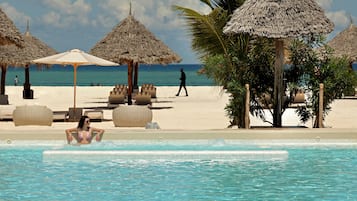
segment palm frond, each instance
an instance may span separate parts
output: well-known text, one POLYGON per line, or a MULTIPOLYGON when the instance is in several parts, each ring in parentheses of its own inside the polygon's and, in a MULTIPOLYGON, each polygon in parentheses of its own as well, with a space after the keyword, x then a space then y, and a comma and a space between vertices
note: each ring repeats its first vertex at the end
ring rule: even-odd
POLYGON ((219 7, 228 12, 228 15, 231 15, 234 11, 235 10, 243 4, 245 0, 212 0, 212 3, 217 7, 219 7))
POLYGON ((184 18, 187 26, 192 35, 192 49, 198 52, 201 58, 205 57, 208 55, 223 54, 227 54, 227 49, 226 40, 222 30, 226 22, 226 16, 225 12, 221 9, 216 8, 208 15, 204 15, 195 11, 191 9, 178 6, 173 6, 174 10, 179 11, 184 18), (220 18, 222 20, 216 20, 220 18))
POLYGON ((208 6, 213 10, 214 8, 211 2, 211 0, 200 0, 200 1, 208 6))

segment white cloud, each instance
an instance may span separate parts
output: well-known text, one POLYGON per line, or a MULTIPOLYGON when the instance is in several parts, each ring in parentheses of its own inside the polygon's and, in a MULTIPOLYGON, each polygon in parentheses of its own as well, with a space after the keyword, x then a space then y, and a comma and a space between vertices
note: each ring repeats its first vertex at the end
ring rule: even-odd
POLYGON ((58 13, 52 11, 43 16, 43 22, 44 20, 45 24, 52 25, 56 27, 60 27, 64 25, 59 23, 61 18, 61 15, 58 13))
POLYGON ((330 9, 332 4, 333 0, 316 0, 316 1, 322 8, 326 10, 330 9))
MULTIPOLYGON (((205 13, 209 12, 209 8, 196 0, 154 0, 132 0, 132 13, 135 17, 137 19, 147 27, 149 27, 152 29, 171 29, 181 27, 183 26, 182 19, 177 15, 179 14, 172 9, 172 5, 177 5, 187 7, 205 13)), ((108 24, 103 24, 103 26, 110 26, 112 27, 129 15, 129 9, 130 5, 128 0, 105 0, 101 5, 103 11, 99 18, 102 23, 110 23, 108 24), (112 20, 108 20, 109 17, 112 20)))
POLYGON ((72 27, 78 25, 87 25, 91 23, 88 16, 92 9, 91 5, 87 3, 83 0, 43 0, 44 5, 48 6, 49 10, 47 14, 43 15, 42 19, 46 23, 56 27, 72 27))
POLYGON ((348 14, 344 11, 340 10, 342 11, 330 12, 326 13, 327 17, 331 20, 332 20, 336 27, 339 28, 346 28, 350 23, 350 18, 348 14))
POLYGON ((1 3, 0 5, 3 10, 6 14, 14 23, 19 24, 26 25, 27 20, 30 20, 31 22, 31 17, 27 15, 24 13, 20 12, 14 7, 7 3, 1 3))
POLYGON ((350 23, 350 17, 348 13, 344 10, 333 10, 332 3, 338 3, 333 1, 335 0, 316 0, 316 1, 325 11, 326 16, 333 22, 335 26, 335 30, 338 30, 346 28, 350 23))

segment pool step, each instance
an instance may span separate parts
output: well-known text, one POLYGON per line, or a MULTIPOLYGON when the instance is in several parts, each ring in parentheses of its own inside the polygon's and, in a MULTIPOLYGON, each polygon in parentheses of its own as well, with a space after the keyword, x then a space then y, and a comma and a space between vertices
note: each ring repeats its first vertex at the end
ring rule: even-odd
POLYGON ((50 160, 79 160, 102 159, 123 159, 130 160, 149 159, 156 160, 160 159, 169 160, 186 160, 190 159, 209 160, 234 160, 238 159, 269 160, 284 160, 288 158, 288 152, 284 150, 209 150, 205 151, 197 150, 141 150, 137 151, 123 150, 47 150, 43 152, 43 159, 50 160))

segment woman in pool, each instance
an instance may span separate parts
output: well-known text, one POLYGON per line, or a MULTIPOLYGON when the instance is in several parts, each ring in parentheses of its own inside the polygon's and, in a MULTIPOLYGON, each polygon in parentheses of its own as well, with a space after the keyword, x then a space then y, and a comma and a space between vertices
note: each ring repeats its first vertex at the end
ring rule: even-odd
POLYGON ((82 116, 78 123, 78 124, 77 128, 73 128, 67 129, 65 130, 68 144, 70 144, 74 137, 76 139, 79 144, 90 144, 93 138, 96 137, 96 141, 101 141, 104 131, 103 129, 93 128, 95 127, 90 127, 90 118, 87 116, 82 116))

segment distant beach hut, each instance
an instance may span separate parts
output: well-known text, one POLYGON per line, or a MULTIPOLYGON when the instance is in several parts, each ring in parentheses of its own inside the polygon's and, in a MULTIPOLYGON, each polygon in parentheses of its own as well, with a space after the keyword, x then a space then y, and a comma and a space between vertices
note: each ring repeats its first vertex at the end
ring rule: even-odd
POLYGON ((133 90, 133 84, 135 88, 137 88, 138 72, 138 64, 164 64, 177 63, 181 61, 180 56, 175 53, 167 46, 153 35, 150 31, 146 29, 144 25, 138 21, 132 16, 130 7, 129 16, 120 23, 91 49, 90 52, 92 54, 120 64, 128 64, 128 104, 131 104, 131 97, 133 90), (133 67, 134 69, 134 85, 133 82, 133 67))
POLYGON ((325 15, 323 9, 319 7, 317 3, 313 0, 246 0, 242 6, 235 10, 230 20, 224 28, 224 33, 229 34, 247 33, 247 34, 275 39, 276 43, 275 79, 274 84, 274 118, 273 127, 282 127, 282 114, 283 78, 284 50, 284 44, 283 40, 289 38, 294 38, 314 34, 325 34, 330 33, 333 29, 334 25, 325 15))
MULTIPOLYGON (((21 34, 14 24, 0 8, 0 46, 6 45, 15 44, 16 46, 23 47, 24 43, 24 41, 21 35, 21 34)), ((6 70, 7 66, 1 65, 1 73, 0 94, 0 104, 8 104, 8 98, 6 94, 5 96, 5 88, 6 70)))
POLYGON ((25 81, 24 85, 23 98, 28 99, 33 99, 33 92, 30 87, 30 83, 29 68, 31 61, 37 58, 49 56, 57 53, 55 50, 40 40, 30 34, 29 27, 29 22, 28 22, 26 31, 23 35, 24 43, 23 48, 20 48, 15 45, 0 46, 0 64, 6 72, 7 66, 20 67, 25 67, 25 81))
POLYGON ((351 22, 350 26, 345 29, 328 42, 327 45, 331 47, 334 50, 333 55, 337 57, 341 57, 346 56, 352 64, 353 62, 357 61, 357 26, 353 24, 353 23, 352 19, 351 22))

